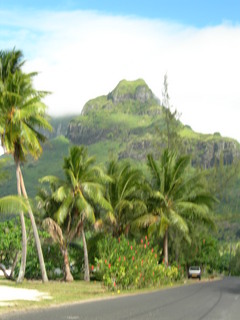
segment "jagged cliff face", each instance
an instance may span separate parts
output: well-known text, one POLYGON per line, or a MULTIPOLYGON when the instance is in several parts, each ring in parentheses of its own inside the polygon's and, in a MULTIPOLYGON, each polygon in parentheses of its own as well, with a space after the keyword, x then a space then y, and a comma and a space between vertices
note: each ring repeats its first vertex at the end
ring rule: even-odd
MULTIPOLYGON (((67 137, 75 144, 93 145, 103 141, 106 149, 111 144, 115 143, 119 145, 119 149, 117 153, 118 158, 131 158, 140 161, 145 161, 148 153, 156 153, 165 148, 158 133, 165 126, 162 109, 158 100, 143 80, 139 80, 130 82, 125 80, 121 81, 115 89, 107 95, 91 100, 85 104, 81 115, 70 122, 67 131, 67 137)), ((219 134, 213 135, 206 135, 196 134, 191 129, 189 135, 183 138, 184 151, 192 155, 192 165, 208 168, 219 162, 222 156, 223 164, 231 164, 235 159, 240 157, 240 147, 238 142, 232 139, 223 138, 219 134)))
POLYGON ((191 149, 187 151, 191 154, 192 153, 195 155, 192 161, 192 165, 199 165, 205 168, 213 167, 215 163, 217 165, 222 157, 223 165, 229 165, 233 163, 234 159, 240 159, 240 151, 238 142, 233 140, 231 141, 222 139, 215 140, 206 142, 202 141, 195 141, 195 148, 194 154, 191 149))
POLYGON ((77 116, 75 115, 76 116, 71 116, 53 117, 50 120, 50 122, 52 127, 52 131, 51 132, 47 131, 44 131, 44 135, 49 139, 53 139, 59 136, 67 136, 68 129, 70 121, 77 116))
MULTIPOLYGON (((240 150, 239 145, 237 141, 227 141, 222 138, 214 141, 202 141, 194 139, 184 141, 185 148, 184 151, 192 156, 192 164, 194 167, 199 166, 203 168, 208 168, 212 167, 216 164, 219 164, 220 160, 222 160, 224 165, 231 165, 235 159, 240 159, 240 150)), ((150 140, 143 140, 145 139, 134 141, 127 146, 125 150, 119 153, 119 159, 132 158, 139 161, 144 161, 149 153, 153 153, 154 155, 156 149, 154 143, 150 140)), ((159 143, 157 150, 157 153, 164 148, 164 144, 159 143)))
POLYGON ((109 130, 96 127, 92 127, 79 123, 70 123, 68 127, 67 134, 67 136, 70 140, 72 142, 75 144, 82 145, 80 144, 88 145, 96 143, 107 138, 109 131, 109 130))

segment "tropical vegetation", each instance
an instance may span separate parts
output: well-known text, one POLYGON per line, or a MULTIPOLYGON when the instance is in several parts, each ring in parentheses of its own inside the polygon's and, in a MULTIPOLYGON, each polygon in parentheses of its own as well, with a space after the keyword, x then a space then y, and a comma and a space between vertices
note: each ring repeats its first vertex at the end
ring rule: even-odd
MULTIPOLYGON (((0 52, 0 127, 1 143, 6 153, 12 156, 11 165, 15 164, 16 170, 18 196, 10 195, 0 199, 0 211, 4 213, 0 229, 1 238, 0 249, 0 266, 6 277, 21 282, 25 278, 46 280, 61 277, 68 282, 78 279, 102 281, 103 285, 111 290, 118 290, 170 284, 185 277, 189 264, 201 265, 206 275, 214 272, 239 274, 239 246, 232 242, 230 247, 222 247, 218 241, 216 225, 219 221, 214 214, 219 198, 224 197, 218 185, 223 172, 226 173, 224 183, 230 183, 239 169, 238 163, 231 169, 227 168, 225 163, 217 158, 210 170, 203 170, 186 154, 182 136, 191 132, 178 121, 176 110, 172 111, 169 100, 167 79, 165 75, 162 105, 160 106, 150 90, 146 89, 144 80, 133 81, 128 92, 128 82, 123 81, 108 95, 88 102, 80 119, 73 121, 72 125, 92 127, 100 127, 104 138, 97 147, 94 138, 90 135, 93 140, 88 148, 83 145, 74 145, 74 136, 71 136, 71 142, 65 137, 57 137, 48 144, 42 147, 51 128, 43 99, 48 92, 37 91, 33 85, 33 78, 37 73, 24 73, 22 68, 24 64, 22 52, 14 49, 0 52), (33 190, 39 189, 35 199, 28 199, 22 174, 31 176, 33 190), (48 172, 42 166, 35 176, 35 162, 29 160, 31 155, 35 160, 42 154, 49 165, 48 172), (153 151, 148 154, 139 151, 143 145, 150 146, 153 151), (100 147, 105 157, 96 158, 92 156, 100 147), (138 134, 142 135, 145 130, 149 131, 143 142, 138 139, 138 134), (130 160, 126 160, 126 146, 128 146, 127 154, 133 152, 135 156, 130 160), (114 141, 114 137, 117 132, 123 133, 123 139, 114 141), (38 258, 34 247, 33 238, 37 243, 38 258), (6 273, 6 267, 11 267, 10 275, 6 273), (118 159, 114 154, 119 147, 118 159), (108 117, 104 114, 103 109, 107 110, 108 117), (154 130, 158 134, 152 139, 154 130), (29 213, 29 219, 25 215, 25 211, 29 213), (41 175, 38 185, 36 179, 41 175), (108 152, 108 161, 104 160, 108 152), (21 164, 25 164, 24 173, 21 164), (139 159, 143 164, 133 160, 139 159), (128 97, 130 102, 125 104, 128 97), (121 105, 123 112, 118 109, 121 105), (43 256, 47 259, 45 264, 43 256)), ((7 171, 0 166, 0 180, 4 180, 7 171)))
MULTIPOLYGON (((46 105, 42 102, 42 98, 46 95, 46 92, 38 91, 33 87, 33 77, 38 73, 32 73, 26 74, 21 70, 24 64, 22 51, 13 49, 12 51, 0 51, 0 107, 1 115, 0 126, 1 144, 6 152, 13 156, 16 166, 17 187, 18 195, 21 196, 21 193, 27 199, 29 216, 31 220, 42 273, 42 278, 43 282, 48 281, 39 237, 34 217, 28 198, 20 165, 20 163, 26 161, 26 155, 29 154, 36 158, 38 158, 42 150, 41 142, 45 140, 44 135, 38 130, 42 128, 50 130, 51 127, 46 118, 46 105)), ((23 211, 19 210, 22 228, 22 255, 21 266, 18 279, 19 283, 23 281, 26 266, 27 248, 27 236, 23 211)))
POLYGON ((85 271, 84 280, 90 281, 89 271, 88 253, 85 232, 85 227, 87 223, 93 224, 95 221, 94 206, 98 206, 102 209, 107 210, 111 210, 111 206, 104 197, 104 183, 109 179, 99 167, 93 165, 95 161, 93 157, 88 157, 87 148, 75 146, 70 149, 70 155, 64 159, 64 165, 65 181, 61 181, 57 177, 47 176, 42 179, 42 182, 49 182, 52 186, 51 200, 55 202, 55 210, 50 210, 48 203, 48 197, 44 206, 48 206, 47 210, 47 214, 53 216, 44 220, 44 224, 54 239, 58 239, 64 257, 65 271, 65 281, 73 281, 70 271, 67 249, 68 245, 77 235, 81 234, 83 243, 84 253, 85 271), (64 238, 60 226, 65 229, 65 240, 64 238))
POLYGON ((180 232, 187 242, 192 242, 189 233, 189 224, 193 221, 200 223, 206 223, 210 226, 214 225, 210 210, 216 200, 206 189, 201 180, 202 178, 201 174, 192 174, 187 171, 190 161, 189 156, 182 156, 178 157, 175 153, 166 149, 163 153, 159 162, 155 162, 152 155, 148 155, 148 166, 150 170, 152 179, 150 183, 151 189, 150 195, 148 201, 148 209, 147 213, 138 219, 136 223, 144 227, 148 226, 149 232, 155 232, 164 238, 163 250, 165 263, 168 264, 168 240, 169 232, 180 232))

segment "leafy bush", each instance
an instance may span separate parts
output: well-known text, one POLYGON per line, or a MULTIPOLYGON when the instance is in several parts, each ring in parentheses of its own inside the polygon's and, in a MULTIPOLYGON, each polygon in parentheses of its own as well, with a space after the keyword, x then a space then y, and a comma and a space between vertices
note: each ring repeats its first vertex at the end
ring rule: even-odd
POLYGON ((16 255, 21 249, 21 229, 18 224, 20 224, 19 219, 13 219, 11 220, 5 221, 0 223, 0 235, 1 239, 0 244, 0 263, 1 263, 7 268, 8 268, 12 265, 16 255))
POLYGON ((238 246, 235 254, 231 260, 230 267, 230 269, 231 275, 238 276, 240 275, 240 246, 238 246))
POLYGON ((146 238, 141 240, 141 244, 136 244, 135 240, 131 241, 122 236, 118 240, 109 236, 108 236, 98 242, 98 249, 101 258, 95 258, 95 265, 91 266, 92 273, 100 280, 103 280, 105 286, 112 290, 134 288, 142 288, 148 286, 161 286, 159 285, 170 283, 181 278, 182 272, 175 266, 168 267, 163 264, 159 264, 159 255, 156 248, 152 247, 151 242, 146 238))
MULTIPOLYGON (((14 219, 3 222, 0 225, 0 233, 1 237, 0 246, 0 262, 7 268, 11 267, 15 258, 15 257, 18 252, 18 262, 15 269, 15 276, 18 274, 20 266, 21 254, 21 226, 19 217, 15 217, 14 219)), ((56 278, 58 276, 54 272, 56 268, 62 269, 63 259, 60 251, 58 245, 53 245, 49 240, 49 235, 45 232, 39 229, 39 236, 41 240, 43 253, 45 260, 45 264, 48 275, 50 279, 56 278)), ((25 276, 28 279, 41 279, 41 273, 34 239, 31 224, 29 219, 25 219, 26 227, 28 238, 27 254, 27 258, 25 276)))
MULTIPOLYGON (((52 280, 63 276, 62 272, 59 274, 54 271, 57 269, 63 270, 63 260, 62 255, 59 248, 59 245, 50 243, 48 243, 49 237, 50 236, 46 233, 40 230, 39 234, 42 244, 42 248, 44 259, 46 269, 48 278, 52 280)), ((34 238, 31 237, 28 242, 27 261, 26 266, 25 277, 28 279, 41 279, 41 272, 36 248, 34 238)))

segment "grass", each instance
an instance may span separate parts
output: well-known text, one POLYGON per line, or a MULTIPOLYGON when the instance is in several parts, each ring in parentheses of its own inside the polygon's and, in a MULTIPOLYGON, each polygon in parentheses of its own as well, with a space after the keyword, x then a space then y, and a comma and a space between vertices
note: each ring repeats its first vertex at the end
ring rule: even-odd
POLYGON ((225 137, 222 137, 220 133, 217 132, 213 134, 205 134, 193 131, 190 127, 186 126, 180 131, 180 136, 184 139, 190 139, 198 141, 207 142, 216 142, 224 140, 225 141, 235 141, 231 138, 225 137))
POLYGON ((49 299, 45 299, 38 301, 26 301, 28 300, 10 301, 8 306, 0 306, 0 314, 20 310, 25 310, 35 308, 46 308, 52 306, 62 305, 91 299, 97 299, 113 295, 108 291, 102 287, 101 283, 97 282, 93 282, 87 283, 83 281, 75 281, 71 283, 60 282, 56 281, 50 281, 49 283, 45 284, 39 281, 25 281, 21 284, 17 284, 8 280, 2 279, 0 281, 0 285, 9 286, 16 288, 27 289, 33 289, 47 294, 53 298, 49 299))
MULTIPOLYGON (((6 313, 20 311, 25 311, 31 309, 36 309, 54 307, 66 304, 78 303, 83 301, 100 299, 116 297, 120 295, 138 294, 150 292, 162 289, 165 289, 182 285, 187 285, 201 282, 190 279, 191 280, 184 279, 176 283, 168 285, 164 285, 161 287, 156 287, 141 289, 128 290, 115 292, 111 292, 104 288, 101 282, 92 281, 88 283, 81 281, 75 281, 71 283, 67 283, 58 281, 51 281, 45 284, 39 281, 25 281, 21 284, 17 284, 14 282, 1 278, 0 279, 0 285, 9 286, 16 288, 29 289, 33 289, 49 295, 52 299, 45 299, 38 301, 28 301, 22 300, 9 302, 9 306, 0 306, 0 315, 6 313)), ((210 281, 214 279, 205 278, 201 281, 210 281)), ((215 280, 220 280, 218 276, 215 280)))
POLYGON ((147 88, 148 88, 145 81, 142 79, 137 79, 139 80, 131 81, 123 80, 118 83, 117 87, 113 90, 113 94, 117 92, 118 94, 122 94, 122 95, 131 93, 134 94, 138 86, 143 86, 147 88))

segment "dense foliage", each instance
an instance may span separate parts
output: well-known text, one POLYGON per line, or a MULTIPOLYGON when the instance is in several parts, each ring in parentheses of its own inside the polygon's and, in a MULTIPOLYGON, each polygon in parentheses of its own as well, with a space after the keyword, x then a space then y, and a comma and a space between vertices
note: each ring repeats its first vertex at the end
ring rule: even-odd
MULTIPOLYGON (((13 264, 15 259, 17 258, 17 262, 13 277, 16 278, 18 274, 20 265, 21 239, 21 230, 20 221, 19 217, 15 217, 0 224, 0 232, 1 236, 0 247, 0 264, 4 265, 6 269, 10 268, 13 264)), ((44 257, 45 257, 46 268, 50 279, 55 279, 57 276, 54 269, 61 268, 62 271, 62 263, 60 255, 59 248, 51 243, 49 236, 46 232, 39 228, 39 235, 41 239, 44 257)), ((41 273, 37 254, 35 249, 35 245, 30 220, 26 218, 26 226, 28 237, 28 257, 27 259, 25 277, 28 279, 41 279, 41 273)))
POLYGON ((133 288, 141 288, 149 286, 160 286, 164 284, 169 284, 180 279, 183 275, 183 269, 179 266, 167 266, 163 263, 159 263, 159 252, 157 247, 153 247, 151 240, 146 236, 139 241, 141 242, 137 244, 135 240, 129 240, 123 235, 117 239, 107 236, 98 242, 98 251, 100 258, 96 258, 95 263, 91 268, 94 276, 103 281, 104 285, 113 290, 133 288))
MULTIPOLYGON (((225 192, 226 186, 234 187, 238 182, 239 162, 233 162, 233 153, 221 153, 219 147, 220 135, 204 136, 199 144, 199 135, 180 123, 177 118, 177 111, 172 112, 169 100, 167 81, 165 76, 162 106, 142 79, 132 82, 122 81, 110 94, 90 101, 85 105, 82 116, 72 121, 67 132, 67 123, 63 129, 72 142, 90 144, 90 153, 99 155, 98 164, 118 153, 118 160, 109 161, 107 167, 97 164, 85 146, 74 146, 63 136, 57 138, 45 147, 45 160, 49 170, 33 161, 27 164, 24 171, 31 181, 32 196, 35 194, 37 178, 45 176, 41 181, 48 183, 39 191, 35 213, 39 219, 37 229, 26 191, 21 166, 29 160, 28 155, 38 158, 42 151, 42 144, 45 140, 45 130, 50 128, 46 114, 46 107, 42 100, 48 93, 35 90, 33 86, 33 77, 36 73, 25 74, 22 70, 23 63, 21 51, 12 51, 0 51, 0 139, 4 147, 13 157, 10 170, 15 162, 19 198, 9 197, 0 200, 0 212, 20 214, 20 220, 14 216, 0 224, 0 263, 7 267, 16 265, 15 274, 22 282, 25 273, 26 278, 47 280, 42 252, 45 258, 48 276, 54 280, 57 271, 67 281, 72 281, 74 276, 89 281, 89 265, 91 278, 101 280, 110 290, 117 290, 169 284, 182 278, 190 265, 201 265, 204 274, 222 273, 240 275, 240 248, 232 241, 237 241, 239 230, 238 219, 235 236, 228 232, 230 245, 227 249, 220 245, 211 210, 216 202, 215 195, 230 208, 229 200, 236 209, 230 212, 238 213, 238 201, 232 202, 232 194, 225 192), (29 212, 33 233, 28 218, 25 227, 25 208, 29 212), (204 177, 198 165, 209 168, 204 177), (190 147, 194 157, 190 159, 186 152, 190 147), (131 158, 136 162, 121 161, 120 158, 131 158), (17 256, 22 249, 21 265, 17 256), (34 237, 38 250, 38 260, 35 248, 34 237), (26 253, 28 257, 25 271, 26 253), (21 193, 26 199, 22 202, 21 193), (137 166, 136 159, 142 164, 137 166)), ((237 153, 234 142, 226 140, 237 153)), ((4 177, 1 169, 0 180, 4 177)), ((5 188, 6 195, 10 189, 5 188)))

